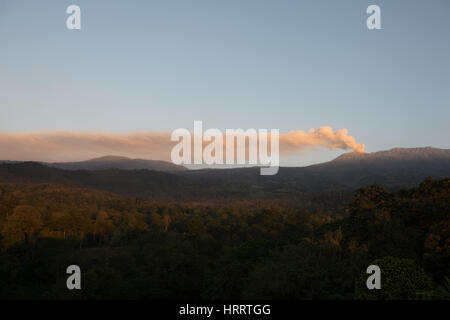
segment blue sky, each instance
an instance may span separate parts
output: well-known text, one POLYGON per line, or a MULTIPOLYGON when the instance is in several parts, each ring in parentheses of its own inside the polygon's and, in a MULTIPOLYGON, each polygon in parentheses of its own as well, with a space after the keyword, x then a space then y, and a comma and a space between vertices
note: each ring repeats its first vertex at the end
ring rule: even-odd
MULTIPOLYGON (((207 128, 278 128, 283 132, 330 126, 336 129, 346 128, 352 136, 370 152, 396 147, 432 146, 450 149, 450 2, 445 0, 395 1, 326 1, 204 0, 112 1, 98 0, 46 1, 0 0, 0 131, 14 133, 54 130, 121 132, 145 130, 170 130, 181 127, 192 128, 194 120, 202 120, 207 128), (66 8, 71 4, 80 5, 82 14, 82 30, 70 31, 65 28, 66 8), (381 6, 382 30, 369 31, 366 27, 366 8, 370 3, 381 6)), ((314 152, 293 160, 291 164, 305 164, 332 158, 343 150, 314 152)))

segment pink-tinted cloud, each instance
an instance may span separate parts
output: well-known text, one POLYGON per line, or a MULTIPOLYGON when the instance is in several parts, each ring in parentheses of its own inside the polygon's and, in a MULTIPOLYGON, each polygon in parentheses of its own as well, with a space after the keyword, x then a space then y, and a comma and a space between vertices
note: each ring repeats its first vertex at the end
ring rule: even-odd
POLYGON ((307 132, 301 130, 297 131, 292 131, 285 134, 280 134, 280 153, 295 153, 310 147, 323 147, 331 150, 335 149, 352 150, 356 152, 364 152, 365 146, 364 144, 358 144, 354 137, 348 135, 348 129, 342 129, 335 131, 334 132, 330 126, 325 126, 315 130, 316 129, 311 129, 307 132))
MULTIPOLYGON (((160 132, 152 131, 128 133, 111 133, 89 132, 82 133, 63 131, 47 131, 49 132, 26 133, 0 133, 0 160, 40 161, 54 162, 59 161, 78 161, 106 155, 115 155, 128 157, 169 161, 172 147, 177 143, 170 141, 170 132, 160 132)), ((295 154, 314 147, 320 147, 334 149, 352 150, 358 152, 364 152, 364 144, 358 144, 354 138, 348 134, 346 129, 334 131, 329 127, 325 126, 316 130, 312 129, 308 132, 302 131, 295 131, 280 134, 280 154, 295 154)))

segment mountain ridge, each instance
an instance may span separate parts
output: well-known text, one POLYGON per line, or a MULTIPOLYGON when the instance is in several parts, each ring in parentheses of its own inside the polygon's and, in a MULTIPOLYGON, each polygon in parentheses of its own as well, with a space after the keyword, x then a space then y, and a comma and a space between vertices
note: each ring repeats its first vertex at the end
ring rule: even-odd
POLYGON ((48 163, 49 166, 65 170, 102 170, 111 169, 134 170, 140 170, 144 169, 169 172, 189 170, 183 166, 174 164, 170 162, 157 160, 133 159, 121 156, 108 155, 101 157, 95 158, 84 161, 74 162, 62 162, 48 163))
MULTIPOLYGON (((100 170, 109 169, 138 170, 143 169, 161 171, 188 171, 189 169, 183 166, 174 164, 168 161, 146 159, 134 158, 112 155, 103 156, 81 161, 59 162, 23 161, 11 160, 0 160, 0 164, 16 164, 28 162, 34 162, 64 170, 100 170)), ((389 160, 421 160, 450 159, 450 149, 435 148, 427 146, 428 147, 402 148, 398 147, 369 153, 353 152, 347 152, 329 161, 314 164, 302 167, 288 167, 291 168, 307 168, 347 162, 389 160)), ((203 170, 232 170, 237 168, 203 168, 203 170)))
POLYGON ((438 179, 450 177, 450 150, 433 148, 409 150, 404 148, 384 152, 358 156, 361 160, 354 160, 354 155, 341 156, 331 161, 306 167, 281 167, 277 175, 269 176, 261 176, 259 167, 226 169, 185 170, 166 172, 146 169, 128 170, 114 168, 99 170, 66 170, 34 162, 12 163, 0 164, 0 182, 11 183, 60 183, 93 188, 125 195, 150 197, 148 198, 178 201, 186 200, 193 201, 205 199, 227 201, 231 199, 251 199, 260 201, 285 199, 299 203, 315 195, 334 193, 347 193, 358 188, 375 184, 390 188, 407 188, 418 185, 427 177, 438 179), (409 156, 416 153, 421 156, 409 156))
POLYGON ((446 158, 450 159, 450 149, 443 149, 431 147, 418 147, 414 148, 394 148, 375 152, 367 153, 363 153, 353 152, 345 153, 330 161, 349 161, 365 159, 379 159, 383 158, 396 159, 403 159, 407 158, 409 159, 413 158, 417 159, 419 158, 423 159, 432 158, 446 158))

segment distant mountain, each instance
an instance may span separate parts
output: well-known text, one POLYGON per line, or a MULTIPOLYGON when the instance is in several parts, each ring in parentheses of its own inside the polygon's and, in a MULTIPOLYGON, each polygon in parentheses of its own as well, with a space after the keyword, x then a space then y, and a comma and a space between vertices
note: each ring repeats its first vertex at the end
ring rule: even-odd
POLYGON ((441 149, 429 147, 425 147, 421 148, 394 148, 389 150, 370 153, 362 153, 352 152, 343 154, 332 161, 333 163, 340 162, 358 162, 362 163, 362 162, 374 164, 376 163, 381 164, 385 164, 388 162, 403 162, 407 161, 409 162, 444 161, 450 160, 450 149, 441 149))
POLYGON ((16 161, 4 160, 0 160, 0 164, 17 164, 24 163, 24 161, 16 161))
POLYGON ((399 187, 409 187, 418 183, 427 177, 439 178, 450 177, 450 149, 424 148, 396 148, 385 151, 370 153, 346 153, 329 162, 319 164, 304 168, 305 173, 312 175, 319 175, 339 184, 350 187, 358 187, 371 184, 378 184, 386 186, 399 187))
POLYGON ((385 151, 370 153, 346 153, 331 161, 306 167, 286 167, 280 168, 279 173, 273 176, 259 176, 257 168, 250 168, 223 170, 215 170, 211 169, 185 172, 181 174, 193 178, 211 179, 224 182, 234 187, 239 184, 248 186, 252 190, 265 190, 275 194, 282 194, 296 192, 303 194, 320 193, 335 191, 349 190, 373 184, 377 184, 394 188, 404 188, 416 185, 427 177, 438 178, 450 177, 450 149, 424 148, 397 148, 385 151))
POLYGON ((130 159, 125 157, 113 156, 106 156, 85 161, 77 162, 69 162, 51 163, 50 166, 60 169, 67 170, 100 170, 111 169, 134 170, 144 169, 158 171, 164 171, 168 172, 175 171, 182 171, 187 170, 187 168, 164 161, 136 159, 130 159))
MULTIPOLYGON (((0 182, 60 183, 95 188, 120 194, 149 197, 153 199, 181 201, 185 200, 192 201, 200 200, 221 201, 274 200, 285 200, 299 203, 323 194, 349 194, 356 188, 376 184, 391 188, 405 188, 417 185, 427 177, 438 179, 450 177, 450 150, 431 148, 398 149, 365 154, 357 153, 347 153, 329 162, 300 168, 290 167, 280 168, 279 173, 273 176, 261 176, 259 168, 184 170, 154 170, 128 170, 142 168, 157 168, 153 165, 159 161, 133 160, 123 158, 109 157, 69 164, 52 164, 53 167, 31 162, 0 164, 0 182)), ((164 169, 171 168, 170 164, 164 163, 164 169)))

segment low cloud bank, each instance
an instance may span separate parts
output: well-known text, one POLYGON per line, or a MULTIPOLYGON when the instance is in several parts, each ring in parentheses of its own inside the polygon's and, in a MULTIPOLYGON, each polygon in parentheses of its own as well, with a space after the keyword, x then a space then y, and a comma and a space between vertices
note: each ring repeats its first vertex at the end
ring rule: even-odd
MULTIPOLYGON (((26 133, 0 133, 0 160, 39 161, 53 162, 78 161, 108 155, 115 155, 127 157, 170 161, 171 148, 177 143, 170 141, 170 132, 163 132, 151 131, 127 133, 114 133, 86 132, 82 133, 63 131, 47 131, 49 132, 26 133)), ((344 129, 333 131, 331 127, 326 126, 316 129, 312 129, 308 131, 294 131, 280 134, 280 155, 293 155, 315 147, 323 147, 331 150, 335 149, 352 150, 356 152, 364 152, 364 144, 358 144, 353 136, 348 135, 348 131, 344 129)))

